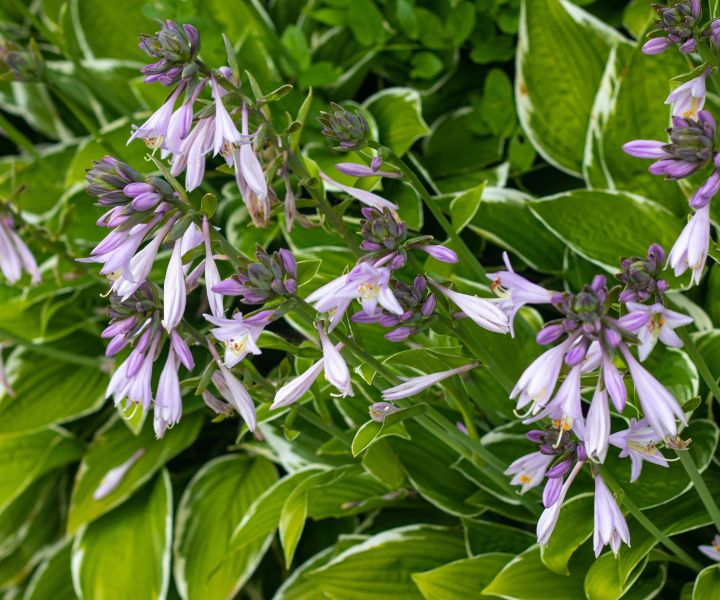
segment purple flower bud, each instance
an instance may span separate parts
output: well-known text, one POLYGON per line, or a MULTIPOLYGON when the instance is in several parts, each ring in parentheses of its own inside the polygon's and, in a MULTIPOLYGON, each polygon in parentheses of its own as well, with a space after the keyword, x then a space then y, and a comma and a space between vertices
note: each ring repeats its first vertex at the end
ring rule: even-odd
POLYGON ((652 39, 643 45, 642 52, 647 55, 653 55, 661 53, 668 49, 672 44, 672 43, 668 38, 662 37, 652 39))
POLYGON ((432 315, 436 309, 437 305, 437 301, 434 293, 429 295, 427 299, 421 308, 421 312, 423 316, 428 317, 432 315))
POLYGON ((214 286, 213 285, 212 291, 221 295, 234 296, 238 296, 243 295, 247 292, 247 288, 234 279, 230 278, 222 281, 214 286))
POLYGON ((565 332, 562 325, 556 324, 543 327, 537 335, 536 340, 539 345, 545 345, 553 342, 560 338, 565 332))
POLYGON ((375 157, 374 157, 371 163, 371 169, 375 172, 379 170, 383 164, 383 159, 381 156, 377 156, 375 157))
POLYGON ((109 357, 115 355, 121 350, 128 344, 128 340, 124 339, 123 335, 118 335, 111 340, 106 350, 105 355, 109 357))
POLYGON ((680 46, 679 51, 683 53, 691 53, 695 52, 697 44, 696 40, 694 38, 690 38, 684 43, 680 46))
POLYGON ((391 269, 395 270, 396 269, 402 268, 405 264, 405 259, 403 255, 398 254, 393 260, 391 264, 391 269))
POLYGON ((547 431, 539 430, 532 430, 526 433, 527 439, 535 443, 542 443, 542 438, 546 435, 547 431))
POLYGON ((194 367, 194 360, 190 351, 186 343, 174 328, 171 333, 172 345, 175 352, 182 363, 189 371, 192 371, 194 367))
MULTIPOLYGON (((383 162, 381 158, 377 168, 355 163, 340 163, 335 165, 335 168, 343 174, 353 177, 374 177, 383 176, 393 178, 402 178, 403 174, 401 173, 388 171, 378 171, 383 162)), ((379 157, 376 157, 373 161, 373 166, 375 162, 379 157)))
POLYGON ((384 245, 379 243, 373 242, 367 240, 363 240, 361 244, 361 248, 366 251, 371 252, 376 252, 384 249, 385 247, 384 245))
POLYGON ((155 188, 151 184, 147 183, 130 183, 123 188, 123 193, 130 198, 134 198, 142 194, 151 193, 155 193, 155 188))
POLYGON ((291 279, 297 280, 297 265, 296 260, 293 254, 289 251, 285 249, 280 249, 278 252, 281 259, 284 270, 289 275, 291 279))
POLYGON ((580 341, 569 350, 565 357, 565 363, 571 366, 576 366, 582 363, 587 353, 588 347, 588 341, 584 336, 580 341))
POLYGON ((413 286, 417 289, 420 294, 424 293, 427 284, 427 280, 423 276, 419 275, 415 277, 413 282, 413 286))
POLYGON ((665 280, 659 280, 657 283, 657 292, 660 296, 661 295, 666 292, 669 287, 669 283, 665 280))
POLYGON ((140 212, 141 211, 149 210, 156 206, 162 199, 162 196, 156 193, 143 193, 134 198, 132 202, 132 205, 134 209, 140 212))
POLYGON ((546 472, 546 476, 549 478, 561 478, 566 476, 570 471, 573 465, 572 456, 568 456, 565 460, 561 461, 546 472))
POLYGON ((549 478, 543 491, 543 504, 545 508, 551 508, 559 498, 562 488, 563 482, 562 478, 549 478))
POLYGON ((399 324, 400 320, 397 315, 382 315, 378 321, 381 326, 386 327, 393 327, 399 324))
POLYGON ((436 245, 416 244, 410 244, 408 248, 416 249, 424 251, 437 260, 448 263, 458 263, 458 258, 456 253, 452 250, 443 246, 436 245))
POLYGON ((587 453, 585 449, 584 445, 580 444, 581 445, 578 445, 576 450, 578 458, 579 461, 584 462, 587 458, 587 453))
POLYGON ((293 279, 287 279, 284 283, 286 289, 288 294, 294 294, 297 290, 297 282, 293 279))
POLYGON ((620 334, 616 331, 612 329, 607 328, 605 331, 605 338, 608 343, 610 347, 614 348, 618 346, 622 339, 620 334))
POLYGON ((407 326, 397 328, 383 337, 389 341, 398 342, 406 340, 411 334, 414 328, 407 326))

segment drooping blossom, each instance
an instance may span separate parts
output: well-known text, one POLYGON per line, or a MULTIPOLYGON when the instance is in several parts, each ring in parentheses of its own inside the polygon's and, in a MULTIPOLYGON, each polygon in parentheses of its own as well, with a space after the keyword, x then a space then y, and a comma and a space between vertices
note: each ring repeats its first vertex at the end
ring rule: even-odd
POLYGON ((172 255, 168 265, 163 291, 164 293, 164 304, 163 302, 164 314, 163 325, 167 331, 171 331, 177 327, 183 318, 186 306, 186 284, 182 261, 182 238, 175 241, 172 255))
POLYGON ((525 493, 530 489, 541 484, 547 470, 555 458, 552 454, 544 454, 538 451, 519 458, 512 462, 508 468, 504 471, 504 475, 515 475, 510 482, 511 485, 521 485, 521 494, 525 493))
POLYGON ((607 391, 598 387, 595 391, 585 423, 585 430, 584 439, 585 447, 588 457, 592 460, 600 463, 604 463, 608 449, 610 430, 611 426, 607 391))
POLYGON ((105 474, 93 494, 93 500, 98 501, 104 498, 114 491, 118 487, 129 470, 145 453, 145 448, 140 448, 127 460, 122 464, 112 469, 105 474))
POLYGON ((623 541, 630 547, 630 536, 626 521, 615 499, 608 489, 600 474, 596 474, 595 479, 594 520, 593 546, 596 558, 598 558, 604 546, 609 544, 613 552, 616 556, 623 541))
POLYGON ((714 539, 712 540, 711 545, 702 545, 698 546, 698 550, 700 550, 703 554, 709 558, 714 561, 720 561, 720 535, 715 535, 714 539))
POLYGON ((178 372, 179 361, 171 344, 165 366, 161 374, 155 399, 154 416, 154 426, 157 439, 163 438, 166 429, 179 422, 182 414, 182 400, 178 372))
POLYGON ((698 209, 683 230, 675 243, 668 256, 668 265, 672 267, 676 276, 682 275, 689 267, 692 271, 691 282, 699 285, 707 258, 710 241, 710 203, 698 209))
POLYGON ((213 337, 225 345, 224 361, 227 367, 232 368, 250 353, 257 355, 261 354, 261 350, 257 345, 257 341, 265 326, 267 326, 274 311, 267 310, 245 318, 241 313, 235 313, 231 319, 223 318, 217 318, 211 315, 205 314, 205 319, 216 326, 212 331, 213 337))
POLYGON ((648 461, 668 468, 668 463, 656 446, 659 442, 663 441, 652 429, 645 418, 638 421, 632 418, 628 429, 611 434, 609 438, 609 443, 621 449, 620 458, 629 456, 632 464, 631 483, 637 480, 641 473, 643 461, 648 461))
POLYGON ((356 163, 339 163, 334 166, 335 168, 342 173, 351 177, 377 177, 400 178, 405 177, 402 173, 394 171, 384 171, 356 163))
POLYGON ((463 316, 469 318, 482 328, 499 333, 506 333, 510 330, 506 314, 494 303, 485 299, 453 291, 438 283, 430 279, 428 281, 432 286, 450 299, 460 310, 463 316))
POLYGON ((321 178, 333 186, 350 195, 366 205, 373 207, 381 211, 385 208, 396 211, 400 208, 395 204, 385 199, 374 193, 341 184, 335 181, 322 171, 318 174, 321 178))
POLYGON ((0 216, 0 269, 9 285, 13 285, 20 280, 23 270, 29 274, 33 285, 41 282, 42 278, 33 254, 15 231, 13 219, 9 213, 0 216))
POLYGON ((257 422, 256 409, 251 397, 243 385, 229 370, 222 362, 217 361, 219 370, 212 374, 212 380, 218 391, 227 402, 234 407, 243 419, 251 432, 254 432, 257 426, 257 422))
POLYGON ((554 503, 549 507, 544 510, 537 524, 537 540, 539 544, 547 546, 550 537, 558 520, 563 502, 572 483, 582 467, 585 461, 584 455, 576 464, 563 485, 554 503))
POLYGON ((205 274, 205 285, 208 302, 213 316, 219 319, 224 318, 223 296, 213 291, 213 288, 220 283, 220 278, 218 269, 213 256, 210 237, 210 226, 206 215, 204 215, 202 228, 206 253, 204 270, 205 274))
POLYGON ((468 371, 476 367, 479 363, 473 363, 441 372, 421 376, 409 379, 403 383, 391 388, 384 390, 382 394, 384 400, 396 400, 409 397, 417 394, 429 388, 443 380, 454 375, 468 371))
POLYGON ((664 104, 673 104, 672 113, 673 116, 681 116, 696 119, 699 111, 701 111, 705 103, 706 97, 706 80, 713 68, 708 66, 700 75, 690 80, 676 88, 668 97, 664 104))
POLYGON ((318 322, 317 327, 320 340, 322 345, 325 377, 338 391, 341 397, 354 396, 350 374, 349 370, 345 361, 337 348, 333 345, 325 331, 323 322, 318 322))
POLYGON ((134 130, 126 145, 128 145, 135 139, 139 138, 144 139, 149 147, 153 149, 160 148, 166 140, 171 119, 175 104, 180 94, 185 89, 185 84, 181 83, 164 103, 144 124, 139 127, 133 125, 134 130))
POLYGON ((211 77, 211 85, 214 98, 215 112, 214 131, 213 144, 214 156, 220 152, 225 156, 230 156, 238 147, 243 139, 241 135, 226 108, 222 99, 225 94, 221 94, 216 78, 213 74, 211 77))

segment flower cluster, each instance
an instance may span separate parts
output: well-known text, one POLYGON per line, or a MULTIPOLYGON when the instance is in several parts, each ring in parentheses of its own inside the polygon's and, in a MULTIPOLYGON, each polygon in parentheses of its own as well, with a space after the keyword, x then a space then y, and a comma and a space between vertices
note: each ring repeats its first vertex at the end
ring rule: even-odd
POLYGON ((679 0, 671 8, 657 5, 652 5, 659 18, 652 22, 659 28, 647 34, 652 39, 643 46, 643 53, 648 54, 660 54, 674 44, 679 44, 679 51, 685 53, 691 53, 695 51, 697 45, 696 40, 693 36, 698 22, 701 17, 701 9, 700 0, 679 0))

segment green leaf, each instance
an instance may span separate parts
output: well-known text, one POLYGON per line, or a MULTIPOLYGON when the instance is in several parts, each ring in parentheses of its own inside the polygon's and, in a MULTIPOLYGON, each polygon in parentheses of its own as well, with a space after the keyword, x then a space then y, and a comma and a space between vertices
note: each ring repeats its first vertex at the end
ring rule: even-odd
POLYGON ((601 81, 611 46, 621 42, 622 38, 616 31, 576 6, 560 0, 524 0, 522 6, 517 60, 516 99, 520 121, 526 133, 539 153, 551 164, 580 178, 585 140, 594 100, 601 81), (556 59, 562 56, 572 56, 572 60, 564 61, 560 67, 556 59))
POLYGON ((483 595, 495 595, 516 600, 577 600, 585 597, 584 586, 585 573, 580 564, 570 569, 570 576, 563 576, 546 569, 541 560, 541 551, 539 546, 534 546, 518 556, 501 571, 491 584, 482 590, 483 595))
POLYGON ((386 34, 384 24, 383 14, 378 10, 377 5, 369 0, 354 0, 346 4, 347 10, 347 22, 352 33, 356 41, 361 45, 366 47, 381 44, 386 34))
POLYGON ((650 244, 657 243, 666 248, 672 247, 682 228, 681 222, 661 206, 642 197, 615 191, 587 190, 577 190, 544 198, 528 206, 535 216, 554 234, 576 252, 593 263, 611 272, 619 272, 619 258, 645 254, 650 244), (652 227, 642 227, 637 224, 652 223, 652 227))
POLYGON ((219 457, 205 464, 193 478, 184 492, 177 510, 173 550, 174 554, 174 578, 181 597, 185 600, 233 597, 253 573, 266 550, 271 537, 259 538, 234 552, 230 552, 230 539, 234 526, 245 514, 254 501, 276 482, 277 476, 274 466, 266 459, 235 454, 219 457))
POLYGON ((653 19, 657 17, 656 13, 648 3, 643 0, 631 0, 625 8, 622 17, 622 24, 634 37, 639 38, 645 28, 653 19))
POLYGON ((168 472, 164 469, 155 481, 143 488, 128 502, 83 528, 75 540, 72 550, 72 574, 75 587, 81 593, 83 600, 117 600, 131 598, 139 600, 153 600, 166 597, 170 579, 170 568, 173 508, 171 483, 168 472))
POLYGON ((670 54, 667 61, 658 61, 643 53, 639 45, 630 51, 613 52, 608 61, 608 85, 600 87, 593 111, 593 122, 595 126, 590 128, 584 162, 584 173, 588 187, 611 188, 636 193, 663 205, 674 213, 682 215, 686 213, 686 199, 677 182, 669 182, 648 172, 649 161, 635 158, 624 152, 621 147, 627 142, 638 139, 654 139, 666 128, 670 118, 670 105, 658 106, 651 112, 645 108, 657 98, 664 98, 671 91, 667 81, 667 73, 682 72, 689 68, 688 60, 680 53, 670 54), (589 176, 590 172, 599 170, 603 173, 589 176), (588 151, 591 147, 598 149, 595 153, 588 151))
POLYGON ((450 205, 451 217, 452 226, 458 233, 468 225, 474 218, 477 213, 481 203, 481 199, 485 186, 485 182, 455 197, 450 205))
POLYGON ((509 137, 513 132, 516 126, 517 120, 513 95, 512 81, 502 69, 494 68, 487 74, 484 84, 484 92, 481 111, 483 119, 488 128, 494 135, 505 138, 509 137))
POLYGON ((446 18, 445 27, 445 34, 450 40, 454 47, 460 47, 469 37, 475 27, 477 10, 472 2, 462 1, 453 6, 446 18))
POLYGON ((465 535, 468 552, 471 556, 482 555, 490 553, 510 553, 514 555, 523 551, 536 542, 536 536, 526 531, 493 522, 463 518, 462 523, 465 530, 465 535))
POLYGON ((414 40, 418 38, 419 32, 418 20, 412 5, 406 0, 397 0, 396 16, 401 30, 409 39, 414 40))
POLYGON ((428 409, 427 403, 420 403, 410 407, 404 408, 397 411, 386 416, 382 422, 378 422, 373 420, 366 422, 358 431, 353 440, 352 446, 352 450, 354 457, 358 455, 375 441, 380 435, 398 435, 407 439, 410 439, 403 427, 399 430, 396 426, 406 419, 415 417, 425 413, 428 409))
POLYGON ((303 285, 310 282, 317 274, 322 262, 321 258, 313 260, 298 261, 297 265, 298 285, 303 285))
POLYGON ((46 600, 50 598, 54 600, 78 600, 74 589, 71 574, 71 543, 65 543, 43 561, 38 567, 29 582, 23 600, 46 600))
POLYGON ((377 124, 379 131, 379 142, 389 147, 399 156, 403 156, 417 139, 431 133, 421 115, 421 100, 418 92, 409 88, 394 87, 383 90, 369 97, 361 106, 371 113, 377 124))
POLYGON ((23 436, 0 436, 0 454, 4 459, 0 467, 0 513, 17 497, 38 477, 58 467, 79 459, 82 454, 82 447, 69 433, 58 427, 23 436))
POLYGON ((242 519, 235 529, 231 538, 231 548, 237 549, 266 536, 278 527, 284 504, 292 492, 310 477, 324 472, 323 468, 308 468, 296 471, 281 478, 254 501, 252 505, 247 509, 242 519))
MULTIPOLYGON (((13 353, 7 365, 7 371, 12 387, 16 394, 14 398, 5 393, 0 400, 0 434, 26 432, 44 428, 50 425, 62 423, 96 411, 103 404, 109 376, 96 367, 71 364, 27 350, 13 353)), ((98 347, 98 354, 102 354, 102 348, 98 347)))
POLYGON ((641 565, 634 571, 633 575, 624 585, 619 581, 617 563, 616 557, 610 552, 606 552, 595 561, 588 571, 585 581, 585 593, 588 600, 615 600, 621 596, 629 587, 631 587, 642 571, 645 565, 641 565))
POLYGON ((714 565, 704 569, 698 576, 693 587, 692 600, 713 600, 720 597, 720 565, 714 565))
POLYGON ((509 562, 514 558, 514 554, 500 553, 491 553, 471 558, 467 558, 444 565, 434 570, 423 573, 416 573, 411 576, 426 600, 481 600, 486 597, 481 592, 509 562))
POLYGON ((577 548, 589 538, 593 531, 594 499, 594 494, 582 494, 572 498, 563 504, 561 511, 562 518, 558 520, 557 524, 549 540, 548 546, 541 546, 541 559, 546 567, 562 575, 569 575, 568 564, 570 558, 577 548))
POLYGON ((283 506, 279 521, 279 535, 284 552, 285 564, 290 565, 303 530, 308 512, 308 493, 310 489, 317 487, 328 486, 345 475, 347 469, 342 468, 325 471, 311 476, 300 483, 290 494, 283 506))
POLYGON ((326 565, 308 574, 307 577, 329 596, 337 600, 385 600, 389 598, 396 600, 422 600, 422 596, 412 579, 412 574, 431 570, 449 562, 466 557, 462 535, 454 529, 424 525, 413 525, 385 531, 341 553, 326 565))
POLYGON ((404 485, 406 478, 402 464, 386 440, 379 439, 372 444, 362 458, 362 465, 370 474, 388 486, 392 489, 399 489, 404 485))
POLYGON ((125 502, 131 494, 146 482, 169 460, 192 443, 198 435, 204 419, 200 413, 185 415, 178 424, 165 434, 164 439, 156 440, 153 427, 147 427, 136 437, 118 417, 97 433, 78 470, 70 504, 67 529, 69 533, 77 531, 79 527, 96 519, 113 508, 125 502), (107 473, 132 457, 141 448, 146 452, 135 462, 115 489, 101 500, 93 500, 93 495, 107 473))
POLYGON ((440 73, 443 69, 444 65, 441 59, 436 56, 433 52, 426 51, 415 54, 412 59, 412 69, 410 72, 410 77, 416 79, 431 79, 440 73))

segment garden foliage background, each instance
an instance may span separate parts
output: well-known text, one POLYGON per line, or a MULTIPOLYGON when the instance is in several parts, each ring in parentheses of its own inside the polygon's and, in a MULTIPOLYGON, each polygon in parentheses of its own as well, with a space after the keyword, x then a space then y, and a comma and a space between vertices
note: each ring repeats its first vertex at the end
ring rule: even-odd
MULTIPOLYGON (((458 232, 489 271, 500 268, 503 249, 525 276, 552 289, 577 291, 597 273, 617 274, 620 256, 643 255, 653 242, 668 250, 683 227, 687 189, 648 174, 647 164, 620 151, 625 141, 658 137, 669 122, 668 77, 688 70, 688 57, 669 51, 661 58, 643 55, 636 41, 649 25, 653 14, 646 0, 602 0, 571 3, 559 0, 191 0, 177 1, 1 0, 1 36, 25 46, 34 38, 46 62, 47 83, 0 82, 1 139, 0 196, 22 208, 23 234, 42 267, 42 284, 0 285, 0 338, 10 382, 17 395, 0 398, 0 598, 10 600, 145 598, 319 600, 445 600, 501 597, 522 600, 689 598, 718 598, 720 570, 706 569, 698 581, 628 515, 633 545, 593 560, 591 545, 593 503, 589 473, 578 476, 547 549, 535 545, 535 515, 482 470, 408 419, 355 456, 347 443, 367 420, 367 405, 380 399, 367 365, 353 373, 358 395, 338 400, 321 378, 303 402, 303 410, 266 411, 273 395, 259 385, 248 386, 260 409, 259 437, 250 436, 238 418, 219 419, 193 394, 202 370, 185 382, 183 419, 159 441, 141 411, 123 414, 104 398, 112 366, 103 356, 107 282, 91 266, 77 263, 105 234, 95 223, 101 213, 85 190, 85 168, 111 150, 143 173, 154 172, 141 141, 125 146, 131 128, 162 104, 166 89, 144 83, 138 69, 147 62, 136 37, 158 30, 153 17, 194 24, 202 35, 202 60, 215 67, 226 63, 223 32, 238 55, 243 89, 268 92, 290 82, 293 91, 268 106, 276 123, 305 121, 298 143, 306 160, 345 184, 378 188, 395 203, 411 230, 446 240, 442 230, 409 186, 397 180, 360 180, 335 172, 333 164, 359 159, 333 151, 314 118, 333 101, 364 112, 376 139, 407 160, 432 190, 458 232), (98 502, 91 497, 104 476, 142 448, 145 452, 112 493, 98 502)), ((354 257, 330 225, 286 232, 280 214, 267 229, 253 227, 232 175, 209 167, 196 198, 210 192, 220 200, 213 222, 243 254, 288 247, 304 265, 301 283, 306 294, 354 264, 354 257)), ((457 398, 470 401, 483 444, 506 464, 533 449, 506 393, 484 369, 425 392, 422 398, 454 421, 460 420, 457 398)), ((682 467, 673 462, 667 471, 649 463, 627 493, 661 529, 707 565, 695 548, 713 538, 711 522, 682 467)), ((692 413, 690 450, 715 498, 720 497, 720 467, 712 398, 684 350, 657 348, 648 367, 692 413)), ((407 342, 389 343, 376 328, 359 324, 357 334, 365 350, 402 377, 468 364, 462 348, 439 328, 407 342)), ((289 313, 260 336, 262 355, 244 361, 236 371, 251 383, 257 373, 273 386, 320 355, 304 324, 289 313)), ((720 268, 712 261, 702 285, 672 299, 694 318, 693 338, 714 375, 720 373, 720 268)), ((473 327, 473 335, 513 381, 541 351, 534 338, 543 314, 524 308, 516 324, 516 340, 473 327)), ((462 292, 492 295, 466 263, 446 264, 427 258, 425 270, 454 278, 462 292)), ((628 483, 629 467, 612 448, 605 467, 619 481, 628 483)), ((341 204, 352 230, 358 230, 359 209, 341 204)), ((162 281, 170 250, 155 263, 153 279, 162 281)), ((720 118, 720 98, 709 93, 706 109, 720 118)), ((200 298, 187 310, 202 328, 200 298)), ((330 193, 335 205, 346 196, 330 193)))

